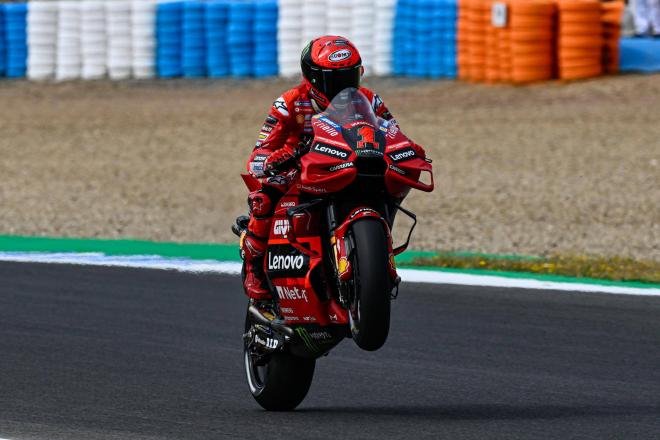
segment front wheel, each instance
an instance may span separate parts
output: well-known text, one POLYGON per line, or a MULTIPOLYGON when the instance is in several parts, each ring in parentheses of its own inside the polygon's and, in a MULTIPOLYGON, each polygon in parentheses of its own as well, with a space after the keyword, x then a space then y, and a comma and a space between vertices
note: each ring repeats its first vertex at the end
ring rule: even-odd
POLYGON ((276 352, 264 357, 252 352, 246 343, 244 350, 244 365, 250 391, 256 401, 265 409, 271 411, 290 411, 296 408, 306 396, 311 386, 315 368, 315 359, 308 359, 297 357, 285 352, 276 352))
POLYGON ((382 223, 375 219, 362 219, 353 224, 352 228, 355 248, 353 255, 354 287, 354 295, 352 299, 350 312, 352 336, 357 345, 364 350, 371 351, 379 349, 386 341, 389 332, 390 316, 391 283, 388 269, 389 261, 388 239, 382 223))

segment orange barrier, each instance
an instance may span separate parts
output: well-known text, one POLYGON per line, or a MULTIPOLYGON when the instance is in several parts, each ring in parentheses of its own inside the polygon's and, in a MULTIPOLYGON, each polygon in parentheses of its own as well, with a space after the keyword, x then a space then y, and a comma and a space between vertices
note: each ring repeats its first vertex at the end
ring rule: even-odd
POLYGON ((596 0, 558 0, 558 24, 559 36, 557 41, 558 63, 559 78, 565 80, 581 79, 602 74, 602 48, 603 44, 600 1, 596 0))
POLYGON ((619 66, 619 42, 621 35, 622 18, 625 6, 622 1, 609 1, 601 4, 601 20, 603 28, 603 64, 605 72, 610 73, 614 73, 618 72, 619 66))
POLYGON ((516 83, 522 83, 545 80, 553 78, 554 66, 554 45, 555 33, 554 26, 556 10, 554 3, 550 0, 516 0, 511 2, 508 9, 509 13, 509 33, 512 69, 511 80, 516 83))
MULTIPOLYGON (((458 29, 458 56, 459 78, 465 80, 491 83, 502 82, 525 83, 556 78, 564 80, 581 79, 617 71, 619 60, 618 44, 621 33, 621 21, 624 5, 622 0, 607 1, 602 3, 598 0, 459 0, 458 29), (495 26, 492 22, 493 6, 496 2, 506 5, 506 23, 495 26)), ((498 4, 498 18, 501 18, 500 8, 498 4)))

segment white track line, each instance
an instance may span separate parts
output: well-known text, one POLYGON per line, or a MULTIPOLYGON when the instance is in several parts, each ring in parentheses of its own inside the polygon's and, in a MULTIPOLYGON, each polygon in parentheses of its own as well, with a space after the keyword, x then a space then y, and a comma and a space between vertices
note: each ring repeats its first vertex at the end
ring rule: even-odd
MULTIPOLYGON (((101 253, 44 253, 0 252, 0 261, 71 264, 173 270, 197 273, 218 273, 236 275, 241 273, 241 262, 223 262, 211 260, 194 260, 182 258, 167 258, 159 256, 108 256, 101 253)), ((416 269, 399 269, 399 273, 403 280, 407 282, 512 288, 619 294, 631 295, 660 296, 660 288, 643 288, 623 286, 570 282, 543 281, 534 279, 502 277, 487 275, 479 275, 416 269)))

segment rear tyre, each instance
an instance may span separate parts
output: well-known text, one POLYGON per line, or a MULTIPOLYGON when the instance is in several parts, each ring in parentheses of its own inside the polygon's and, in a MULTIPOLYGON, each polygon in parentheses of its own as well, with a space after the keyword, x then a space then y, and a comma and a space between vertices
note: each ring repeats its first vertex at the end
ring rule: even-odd
POLYGON ((390 315, 391 284, 388 267, 389 261, 388 239, 382 223, 375 219, 362 219, 353 224, 352 228, 355 247, 353 258, 354 284, 354 295, 350 311, 352 336, 356 344, 361 348, 368 351, 378 350, 385 343, 389 333, 390 315))
POLYGON ((271 411, 290 411, 296 408, 306 396, 311 386, 315 368, 315 359, 306 359, 294 356, 288 353, 280 352, 273 353, 264 365, 257 365, 257 359, 245 345, 244 352, 244 362, 247 379, 250 391, 256 401, 265 409, 271 411))

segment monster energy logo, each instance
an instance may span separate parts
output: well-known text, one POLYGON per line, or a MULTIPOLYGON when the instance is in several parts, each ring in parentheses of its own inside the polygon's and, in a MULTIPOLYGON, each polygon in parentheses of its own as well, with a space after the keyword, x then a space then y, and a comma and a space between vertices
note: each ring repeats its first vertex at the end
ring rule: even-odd
POLYGON ((295 330, 298 335, 308 349, 313 352, 317 352, 321 350, 310 336, 305 328, 301 327, 297 327, 295 330))

